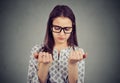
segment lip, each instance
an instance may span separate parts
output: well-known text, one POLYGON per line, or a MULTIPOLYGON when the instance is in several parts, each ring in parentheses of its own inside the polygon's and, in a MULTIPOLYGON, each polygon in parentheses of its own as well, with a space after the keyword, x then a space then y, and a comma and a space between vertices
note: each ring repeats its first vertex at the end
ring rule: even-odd
POLYGON ((60 40, 64 40, 66 38, 60 37, 57 38, 60 40))

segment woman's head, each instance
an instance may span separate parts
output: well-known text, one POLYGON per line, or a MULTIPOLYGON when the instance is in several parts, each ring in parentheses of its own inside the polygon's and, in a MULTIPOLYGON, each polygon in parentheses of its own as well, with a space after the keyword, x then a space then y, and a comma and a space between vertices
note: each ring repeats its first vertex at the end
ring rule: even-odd
MULTIPOLYGON (((44 41, 44 47, 45 51, 47 51, 51 53, 52 53, 53 49, 54 46, 56 42, 56 34, 57 36, 57 37, 62 38, 63 38, 67 39, 67 45, 70 46, 74 46, 72 47, 77 46, 78 46, 76 34, 76 26, 75 17, 72 11, 68 6, 64 5, 57 5, 51 12, 49 16, 49 19, 48 20, 46 33, 44 41), (56 30, 57 29, 59 28, 61 29, 60 32, 55 32, 53 29, 54 26, 56 30), (69 31, 67 31, 64 29, 62 28, 66 28, 66 27, 73 30, 69 31), (62 34, 62 36, 58 36, 58 34, 61 35, 63 32, 64 36, 62 34), (56 27, 57 26, 59 27, 56 27), (69 33, 66 33, 67 32, 69 33)), ((62 39, 60 39, 61 41, 59 42, 62 42, 62 39)))

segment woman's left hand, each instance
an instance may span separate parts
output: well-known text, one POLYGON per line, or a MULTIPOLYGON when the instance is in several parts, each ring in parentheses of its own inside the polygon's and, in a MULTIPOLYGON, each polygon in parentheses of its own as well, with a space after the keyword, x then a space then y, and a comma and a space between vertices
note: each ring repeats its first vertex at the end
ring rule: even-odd
POLYGON ((69 61, 70 64, 74 64, 80 61, 85 58, 86 58, 87 53, 84 53, 83 49, 78 49, 80 50, 74 50, 76 51, 73 50, 70 52, 69 61))

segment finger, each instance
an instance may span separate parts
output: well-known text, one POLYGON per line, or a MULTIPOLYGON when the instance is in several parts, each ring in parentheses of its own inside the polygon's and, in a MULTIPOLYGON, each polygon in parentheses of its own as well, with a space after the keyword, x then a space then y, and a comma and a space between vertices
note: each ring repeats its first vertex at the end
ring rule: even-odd
POLYGON ((76 54, 77 60, 80 60, 80 56, 79 51, 76 51, 76 54))
POLYGON ((74 50, 72 54, 72 58, 74 61, 77 57, 76 52, 74 50))
POLYGON ((80 60, 84 59, 83 58, 83 55, 81 51, 81 48, 79 51, 80 60))
POLYGON ((79 48, 79 50, 82 55, 85 54, 83 49, 81 48, 79 48))
POLYGON ((45 54, 47 53, 43 52, 43 56, 45 56, 45 54))
POLYGON ((76 61, 80 61, 81 59, 78 49, 77 51, 76 49, 75 54, 75 59, 76 61))
POLYGON ((50 62, 54 61, 53 60, 52 55, 50 53, 49 56, 50 62))
POLYGON ((46 62, 50 62, 49 54, 47 52, 46 55, 46 62))
POLYGON ((78 52, 76 51, 72 51, 71 56, 69 60, 71 63, 77 63, 79 61, 78 57, 79 59, 78 52))
POLYGON ((49 63, 49 59, 48 54, 44 52, 43 55, 44 55, 43 58, 43 63, 46 63, 44 64, 49 63))
POLYGON ((39 52, 38 60, 40 63, 43 62, 43 53, 41 52, 39 52))
POLYGON ((81 55, 82 59, 85 57, 85 53, 83 49, 81 48, 80 47, 80 52, 82 56, 81 55))
POLYGON ((43 59, 43 63, 47 62, 46 61, 46 56, 44 52, 43 59))
POLYGON ((34 52, 36 53, 33 53, 34 56, 37 60, 38 58, 39 53, 38 52, 34 52))
POLYGON ((70 52, 69 59, 71 59, 72 51, 72 49, 70 52))
POLYGON ((73 54, 71 60, 77 62, 75 61, 79 61, 78 57, 79 59, 78 52, 77 51, 73 51, 73 54))
POLYGON ((87 52, 86 54, 82 48, 81 50, 83 57, 83 59, 86 58, 87 54, 87 52))

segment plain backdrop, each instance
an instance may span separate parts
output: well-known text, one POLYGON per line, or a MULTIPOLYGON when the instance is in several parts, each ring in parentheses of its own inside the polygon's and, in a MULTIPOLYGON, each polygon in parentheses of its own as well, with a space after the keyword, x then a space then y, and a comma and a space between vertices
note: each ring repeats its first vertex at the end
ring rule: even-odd
POLYGON ((55 6, 59 4, 63 4, 67 5, 72 9, 75 14, 76 18, 77 30, 77 35, 80 48, 81 47, 88 53, 88 57, 86 59, 85 83, 120 83, 120 60, 119 62, 120 56, 120 39, 119 35, 120 31, 120 1, 118 0, 0 0, 0 54, 0 83, 26 83, 27 81, 27 73, 31 48, 35 45, 43 42, 45 34, 47 22, 49 15, 49 14, 54 7, 55 6))

